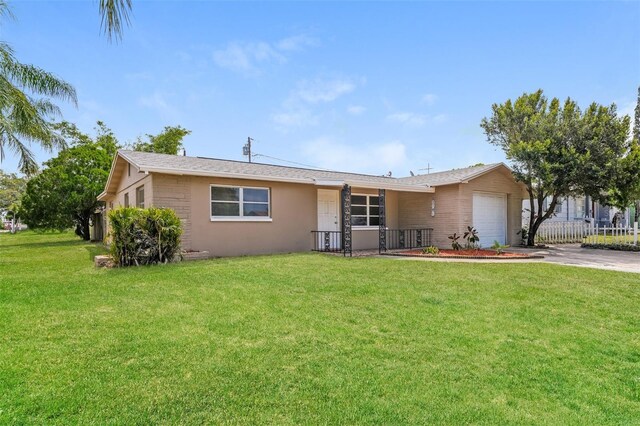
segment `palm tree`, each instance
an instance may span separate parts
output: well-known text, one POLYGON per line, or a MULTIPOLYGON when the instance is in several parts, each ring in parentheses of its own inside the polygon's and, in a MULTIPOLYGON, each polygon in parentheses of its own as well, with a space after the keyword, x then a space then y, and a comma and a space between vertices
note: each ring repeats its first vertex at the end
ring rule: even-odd
MULTIPOLYGON (((4 158, 6 149, 19 156, 19 170, 28 175, 38 170, 35 158, 28 145, 35 142, 48 150, 64 147, 64 141, 53 129, 51 119, 60 116, 60 108, 53 103, 52 99, 59 99, 77 104, 76 92, 70 84, 52 74, 32 65, 23 64, 17 61, 10 46, 0 41, 0 163, 4 158)), ((5 0, 0 0, 0 16, 12 16, 5 0)))
POLYGON ((99 7, 100 13, 102 20, 101 27, 110 40, 114 37, 119 40, 122 36, 123 30, 123 24, 129 24, 130 20, 129 15, 132 8, 132 4, 131 0, 100 0, 99 7))

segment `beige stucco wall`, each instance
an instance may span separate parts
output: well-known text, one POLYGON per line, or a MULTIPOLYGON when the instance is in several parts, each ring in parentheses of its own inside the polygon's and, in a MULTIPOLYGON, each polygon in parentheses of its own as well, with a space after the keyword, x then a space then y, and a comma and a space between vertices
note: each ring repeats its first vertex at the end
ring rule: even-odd
MULTIPOLYGON (((311 231, 317 229, 317 189, 340 189, 319 187, 311 185, 249 180, 164 175, 154 174, 153 181, 154 206, 169 207, 175 210, 183 222, 183 249, 206 250, 214 256, 229 256, 308 251, 312 249, 313 241, 311 231), (210 221, 210 188, 212 184, 245 186, 266 187, 271 189, 271 222, 233 221, 210 221)), ((378 227, 371 229, 354 229, 352 237, 354 250, 367 249, 374 249, 378 247, 378 227)), ((398 228, 398 194, 393 191, 387 191, 387 225, 391 228, 398 228)), ((377 190, 352 188, 352 194, 370 194, 377 195, 377 190)))
POLYGON ((399 200, 399 228, 415 228, 424 227, 433 228, 432 239, 432 244, 442 248, 450 248, 450 242, 448 236, 455 232, 459 234, 463 233, 468 225, 472 225, 473 215, 473 192, 477 191, 507 194, 507 239, 509 244, 516 245, 520 243, 520 238, 517 234, 521 225, 521 205, 524 194, 522 186, 514 181, 507 169, 500 168, 490 172, 467 183, 442 186, 437 186, 435 194, 401 193, 399 200), (435 216, 431 217, 431 202, 434 198, 436 203, 435 216))
MULTIPOLYGON (((118 183, 116 193, 105 198, 105 217, 108 217, 109 210, 110 211, 124 206, 124 202, 125 194, 129 193, 129 203, 131 207, 136 207, 136 189, 144 184, 145 200, 145 206, 149 206, 153 205, 153 187, 152 182, 153 176, 149 174, 140 173, 137 168, 131 165, 130 175, 128 172, 128 164, 123 159, 119 159, 125 163, 124 167, 120 167, 120 171, 119 176, 112 176, 118 183)), ((107 219, 105 226, 104 239, 108 242, 109 238, 110 226, 107 219)))
POLYGON ((507 243, 511 245, 520 245, 520 236, 516 233, 521 230, 522 216, 522 200, 525 195, 523 186, 515 181, 508 170, 500 168, 475 179, 466 184, 459 185, 460 189, 460 209, 462 230, 466 228, 467 224, 471 224, 473 216, 473 191, 485 192, 502 193, 507 194, 507 243))
POLYGON ((153 189, 153 204, 148 204, 157 207, 167 207, 173 209, 180 218, 183 230, 182 241, 182 248, 187 250, 192 248, 192 228, 191 224, 192 210, 192 191, 191 187, 193 179, 189 176, 154 174, 152 183, 153 189))
POLYGON ((142 185, 144 185, 145 205, 148 206, 152 205, 153 201, 153 185, 151 185, 152 175, 141 173, 132 164, 129 176, 126 164, 122 171, 122 175, 119 179, 119 183, 117 187, 117 191, 115 197, 111 200, 113 203, 115 208, 124 206, 124 197, 128 192, 129 196, 130 207, 135 207, 137 203, 136 198, 136 189, 142 185))

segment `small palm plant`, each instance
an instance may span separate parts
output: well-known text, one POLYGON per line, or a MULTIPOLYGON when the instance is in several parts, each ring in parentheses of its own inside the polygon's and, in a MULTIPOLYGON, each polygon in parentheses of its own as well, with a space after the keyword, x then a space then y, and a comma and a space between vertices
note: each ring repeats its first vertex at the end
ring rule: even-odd
POLYGON ((490 247, 494 250, 495 250, 497 255, 500 255, 504 253, 504 249, 509 248, 509 245, 504 245, 499 242, 500 241, 494 240, 494 244, 490 247))
POLYGON ((456 251, 457 251, 461 250, 462 246, 461 245, 458 241, 459 240, 461 236, 456 233, 454 233, 447 238, 451 240, 452 249, 456 251))

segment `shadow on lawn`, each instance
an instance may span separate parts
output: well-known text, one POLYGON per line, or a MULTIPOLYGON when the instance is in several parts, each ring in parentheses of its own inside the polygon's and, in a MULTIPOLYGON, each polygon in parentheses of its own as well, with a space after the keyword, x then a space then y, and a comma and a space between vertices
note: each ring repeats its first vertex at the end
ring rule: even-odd
POLYGON ((91 245, 84 248, 88 251, 89 259, 93 262, 95 256, 100 255, 106 254, 107 250, 105 246, 101 243, 91 243, 91 245))

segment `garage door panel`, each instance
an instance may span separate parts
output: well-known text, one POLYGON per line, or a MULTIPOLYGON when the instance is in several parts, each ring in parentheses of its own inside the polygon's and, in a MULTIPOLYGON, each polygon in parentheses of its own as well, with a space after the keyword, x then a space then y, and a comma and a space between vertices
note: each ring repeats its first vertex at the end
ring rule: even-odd
POLYGON ((506 244, 507 204, 507 199, 506 194, 492 193, 473 193, 473 225, 476 229, 480 238, 480 244, 484 247, 489 247, 497 240, 502 244, 506 244))

